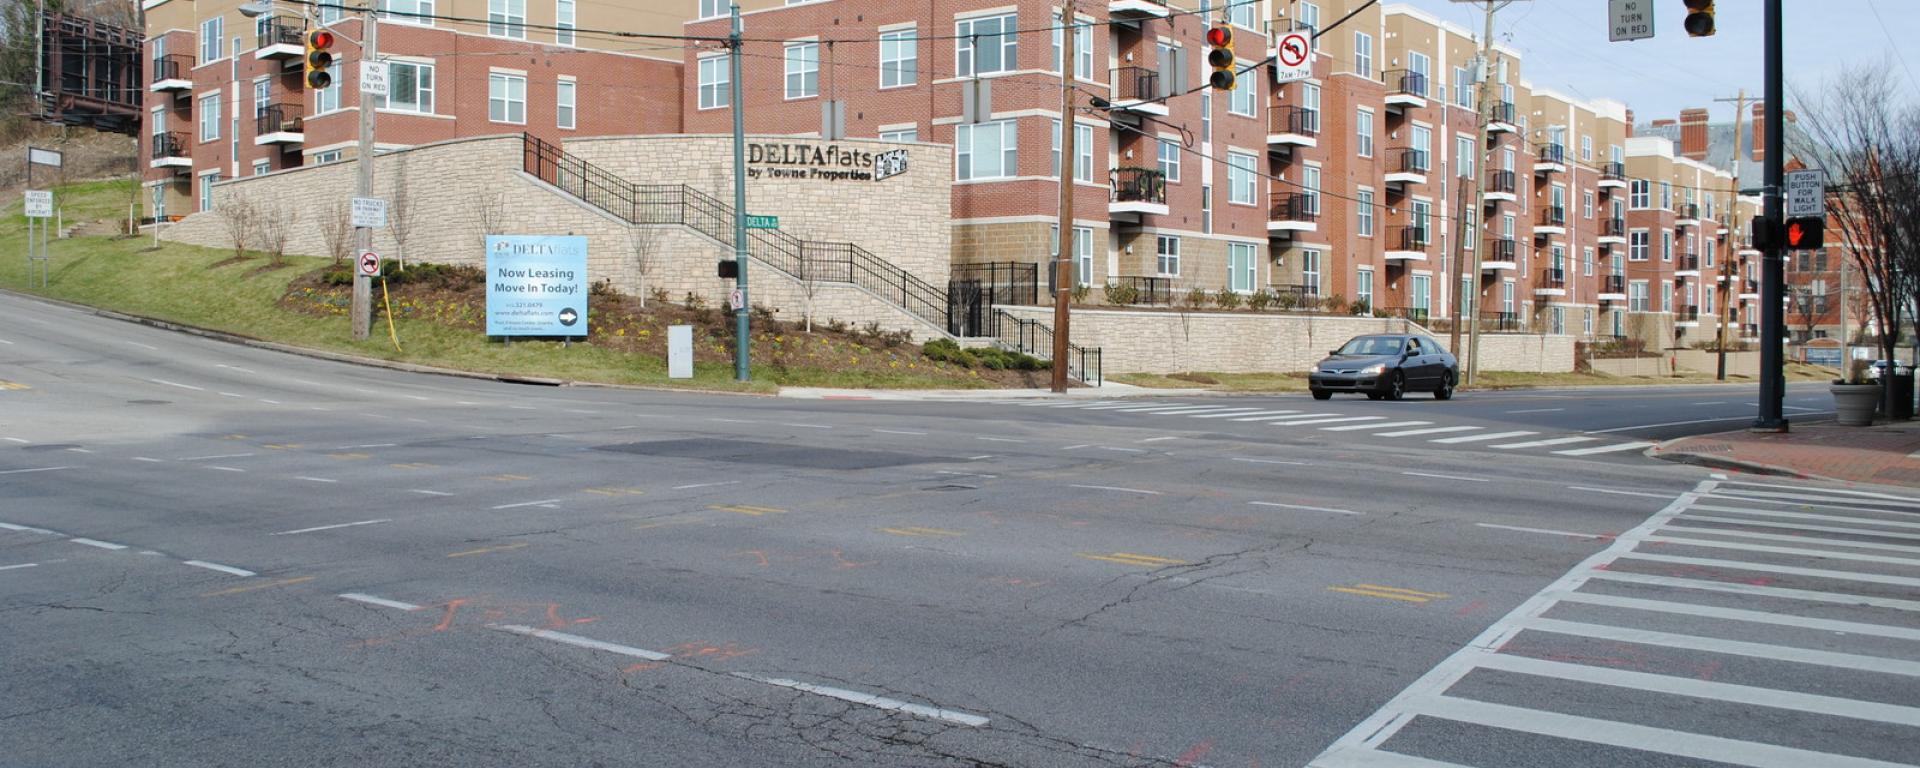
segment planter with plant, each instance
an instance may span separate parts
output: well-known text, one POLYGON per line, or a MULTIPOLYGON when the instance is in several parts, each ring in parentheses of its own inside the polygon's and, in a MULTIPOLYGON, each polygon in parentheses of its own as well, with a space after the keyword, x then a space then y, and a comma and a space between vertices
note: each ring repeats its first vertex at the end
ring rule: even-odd
POLYGON ((1844 378, 1835 380, 1830 387, 1835 403, 1836 423, 1845 426, 1864 426, 1871 425, 1882 394, 1882 385, 1866 379, 1867 360, 1858 359, 1849 361, 1844 378))

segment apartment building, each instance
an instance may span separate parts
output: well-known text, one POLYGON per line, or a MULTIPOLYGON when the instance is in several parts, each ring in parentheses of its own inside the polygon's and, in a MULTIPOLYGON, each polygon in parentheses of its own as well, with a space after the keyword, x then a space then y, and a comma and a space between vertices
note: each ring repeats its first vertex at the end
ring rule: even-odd
MULTIPOLYGON (((391 148, 461 137, 526 131, 552 140, 567 136, 678 132, 680 53, 576 30, 597 28, 646 29, 672 34, 694 13, 696 0, 673 0, 674 10, 648 10, 636 16, 617 5, 576 0, 381 0, 380 58, 390 63, 391 94, 375 103, 377 146, 391 148)), ((218 180, 352 158, 358 139, 358 68, 362 21, 344 6, 279 4, 269 13, 251 18, 240 12, 241 0, 146 0, 146 124, 140 137, 149 215, 171 219, 210 207, 212 185, 218 180), (303 77, 305 31, 323 26, 336 32, 334 84, 323 91, 306 88, 303 77)))

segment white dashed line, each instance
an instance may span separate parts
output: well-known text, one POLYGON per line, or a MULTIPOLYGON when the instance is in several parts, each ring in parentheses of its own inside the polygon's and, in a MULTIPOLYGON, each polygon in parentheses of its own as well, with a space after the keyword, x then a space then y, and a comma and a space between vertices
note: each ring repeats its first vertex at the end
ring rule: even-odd
POLYGON ((1475 482, 1490 482, 1490 480, 1485 478, 1478 478, 1419 472, 1409 471, 1404 471, 1403 475, 1417 476, 1441 479, 1475 482))
POLYGON ((73 538, 69 540, 73 543, 109 550, 123 550, 129 548, 125 545, 85 538, 73 538))
POLYGON ((1339 432, 1395 428, 1399 427, 1420 426, 1432 424, 1428 421, 1399 421, 1397 422, 1355 424, 1320 428, 1321 431, 1334 431, 1339 432))
POLYGON ((1330 417, 1291 421, 1269 424, 1271 426, 1287 427, 1320 424, 1362 421, 1384 421, 1388 417, 1378 416, 1356 416, 1354 417, 1330 417))
POLYGON ((251 457, 257 454, 253 453, 239 453, 235 454, 228 454, 201 456, 177 459, 177 461, 185 462, 209 460, 251 457))
POLYGON ((20 564, 4 566, 0 566, 0 571, 19 569, 35 567, 39 564, 37 563, 24 563, 20 564))
POLYGON ((1149 438, 1136 441, 1142 443, 1146 443, 1164 441, 1168 440, 1181 439, 1177 436, 1164 436, 1162 437, 1149 438))
POLYGON ((1248 415, 1230 419, 1236 422, 1253 422, 1295 418, 1299 417, 1300 412, 1296 410, 1267 411, 1262 415, 1248 415))
POLYGON ((206 465, 205 468, 212 470, 239 473, 244 473, 246 470, 238 468, 216 465, 206 465))
POLYGON ((28 444, 30 441, 23 439, 12 437, 0 437, 0 440, 3 440, 19 444, 28 444))
POLYGON ((955 723, 972 727, 983 727, 990 722, 989 718, 960 711, 929 707, 838 688, 819 686, 787 679, 765 678, 735 672, 736 676, 770 685, 782 687, 891 711, 896 711, 920 717, 955 723))
POLYGON ((342 593, 337 596, 343 599, 368 604, 408 611, 418 610, 420 606, 413 604, 360 593, 342 593))
POLYGON ((1249 505, 1322 512, 1346 515, 1360 515, 1364 513, 1341 509, 1260 501, 1251 501, 1249 505))
POLYGON ((1022 439, 981 436, 976 436, 976 440, 997 442, 1018 443, 1025 443, 1030 441, 1022 439))
POLYGON ((245 569, 204 561, 193 560, 183 561, 184 565, 211 570, 237 576, 247 577, 256 576, 256 573, 245 569))
POLYGON ((69 466, 58 466, 52 467, 32 468, 0 471, 0 475, 22 474, 64 470, 73 468, 69 466))
POLYGON ((653 651, 601 641, 575 635, 521 625, 505 625, 489 624, 488 628, 552 641, 583 648, 605 651, 622 655, 656 661, 664 661, 670 659, 670 655, 653 651))
POLYGON ((1077 484, 1069 486, 1076 488, 1130 493, 1148 495, 1163 495, 1158 491, 1099 485, 1080 485, 1077 484))
POLYGON ((1593 437, 1563 437, 1516 443, 1503 444, 1488 446, 1495 449, 1508 450, 1544 447, 1584 442, 1590 442, 1597 439, 1593 437))
POLYGON ((563 500, 561 499, 549 499, 544 500, 507 504, 490 507, 491 510, 501 510, 555 504, 563 500))
POLYGON ((1305 466, 1310 465, 1309 462, 1271 459, 1234 457, 1231 460, 1240 462, 1264 464, 1293 465, 1305 466))
POLYGON ((133 461, 148 463, 163 463, 163 460, 157 458, 137 456, 132 458, 133 461))
POLYGON ((673 490, 680 490, 700 488, 730 485, 739 483, 741 481, 726 481, 722 482, 693 484, 676 486, 672 487, 673 490))
POLYGON ((320 531, 391 522, 388 518, 361 521, 313 527, 279 532, 270 534, 274 536, 293 535, 320 531))
POLYGON ((205 391, 204 388, 158 379, 150 379, 152 382, 164 385, 195 391, 205 391))
POLYGON ((1531 409, 1507 411, 1506 414, 1522 414, 1537 413, 1558 412, 1565 411, 1565 408, 1546 408, 1544 409, 1531 409))
POLYGON ((306 476, 297 476, 296 479, 312 482, 329 483, 337 483, 338 481, 334 479, 316 477, 306 476))
POLYGON ((123 340, 123 343, 154 351, 158 351, 159 348, 148 344, 127 340, 123 340))
POLYGON ((447 492, 424 489, 410 489, 409 492, 417 494, 433 496, 451 496, 455 494, 447 492))
POLYGON ((998 476, 993 474, 975 473, 939 470, 935 474, 988 478, 997 478, 998 476))
POLYGON ((1670 500, 1674 497, 1674 494, 1663 494, 1628 490, 1581 486, 1568 486, 1567 489, 1621 495, 1628 495, 1670 500))
POLYGON ((926 432, 873 428, 872 431, 881 433, 905 435, 922 436, 929 434, 926 432))
POLYGON ((970 457, 966 460, 970 460, 974 461, 987 459, 995 457, 992 455, 979 455, 970 457))
POLYGON ((781 423, 782 426, 799 428, 820 429, 834 429, 829 425, 825 425, 802 423, 781 423))
POLYGON ((1599 539, 1610 538, 1606 535, 1575 532, 1559 530, 1484 523, 1475 523, 1476 526, 1485 528, 1552 535, 1584 539, 1599 539))
POLYGON ((1125 447, 1103 446, 1097 446, 1101 450, 1124 452, 1143 453, 1147 450, 1137 448, 1125 447))
POLYGON ((7 523, 0 523, 0 529, 50 535, 58 535, 57 532, 51 530, 29 526, 7 523))

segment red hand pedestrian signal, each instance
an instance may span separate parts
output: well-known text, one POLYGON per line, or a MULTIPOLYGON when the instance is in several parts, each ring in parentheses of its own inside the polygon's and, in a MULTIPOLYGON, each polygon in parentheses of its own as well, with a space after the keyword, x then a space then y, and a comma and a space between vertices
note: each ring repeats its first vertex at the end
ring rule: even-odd
POLYGON ((1784 229, 1785 245, 1789 250, 1811 250, 1823 247, 1823 231, 1824 221, 1816 216, 1787 219, 1784 229))
POLYGON ((1791 221, 1786 228, 1787 242, 1790 247, 1798 248, 1805 233, 1804 227, 1797 221, 1791 221))

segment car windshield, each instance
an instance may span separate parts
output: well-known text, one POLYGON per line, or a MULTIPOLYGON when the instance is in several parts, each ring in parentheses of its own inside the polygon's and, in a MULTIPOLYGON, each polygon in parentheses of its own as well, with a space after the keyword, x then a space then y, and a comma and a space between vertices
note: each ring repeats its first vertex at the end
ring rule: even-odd
POLYGON ((1404 340, 1399 337, 1373 336, 1365 336, 1352 339, 1337 351, 1339 355, 1349 355, 1379 356, 1396 354, 1403 348, 1404 340))

